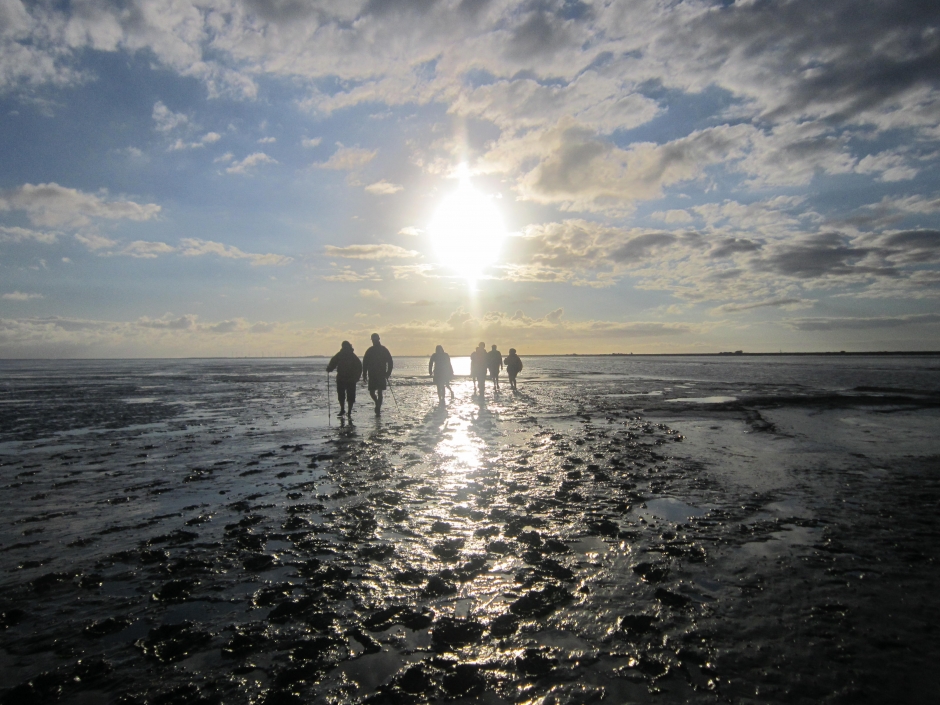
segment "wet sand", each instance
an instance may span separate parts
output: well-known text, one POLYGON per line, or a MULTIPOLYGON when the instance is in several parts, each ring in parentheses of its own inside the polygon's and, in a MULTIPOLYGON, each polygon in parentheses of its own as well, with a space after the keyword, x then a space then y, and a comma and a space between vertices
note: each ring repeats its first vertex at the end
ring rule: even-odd
POLYGON ((690 385, 663 394, 655 383, 612 379, 522 379, 519 393, 488 391, 485 405, 472 398, 469 380, 454 384, 457 400, 440 409, 434 388, 419 377, 400 379, 377 419, 363 391, 352 424, 327 426, 320 360, 263 365, 163 366, 158 373, 118 370, 62 376, 44 384, 7 377, 0 407, 0 473, 4 516, 0 522, 0 702, 5 703, 527 703, 844 703, 931 702, 940 691, 938 631, 940 534, 940 395, 920 390, 857 390, 850 394, 690 385))

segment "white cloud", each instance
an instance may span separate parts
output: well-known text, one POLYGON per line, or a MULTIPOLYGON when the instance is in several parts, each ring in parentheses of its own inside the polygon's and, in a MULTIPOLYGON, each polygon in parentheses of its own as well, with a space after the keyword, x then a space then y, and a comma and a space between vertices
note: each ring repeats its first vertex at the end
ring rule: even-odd
POLYGON ((354 170, 360 168, 374 159, 377 154, 377 150, 371 150, 355 147, 345 147, 340 144, 338 150, 326 161, 315 165, 321 169, 344 170, 354 170))
POLYGON ((46 244, 51 244, 57 241, 57 234, 53 232, 43 232, 17 226, 8 227, 6 226, 0 226, 0 241, 5 242, 13 242, 18 243, 23 242, 34 241, 46 244))
POLYGON ((74 238, 90 250, 96 251, 115 247, 119 242, 96 233, 77 233, 74 238))
POLYGON ((398 234, 410 236, 418 236, 424 232, 422 230, 413 226, 405 226, 398 231, 398 234))
POLYGON ((269 137, 264 137, 259 139, 258 142, 260 144, 271 144, 276 143, 277 139, 275 137, 267 136, 269 137))
POLYGON ((214 132, 209 132, 195 142, 187 142, 181 139, 177 139, 168 149, 168 151, 179 151, 202 148, 207 145, 215 143, 221 139, 221 135, 214 132))
POLYGON ((371 194, 380 195, 392 195, 405 189, 402 185, 391 183, 383 179, 365 187, 365 191, 371 194))
POLYGON ((384 296, 377 290, 371 289, 366 289, 364 288, 359 290, 359 295, 361 298, 377 300, 384 300, 384 296))
POLYGON ((55 183, 37 184, 27 184, 8 191, 0 192, 0 211, 23 210, 33 225, 52 227, 71 226, 87 226, 95 219, 143 221, 155 218, 162 208, 155 204, 141 204, 128 200, 109 200, 104 189, 97 195, 61 186, 55 183))
POLYGON ((226 173, 237 174, 246 174, 254 167, 265 164, 278 164, 276 160, 261 152, 257 152, 245 157, 243 160, 234 162, 231 166, 226 169, 226 173))
POLYGON ((301 143, 304 148, 314 148, 320 145, 322 141, 322 137, 318 137, 314 138, 302 138, 301 143))
POLYGON ((342 247, 327 245, 324 251, 329 256, 350 259, 375 260, 410 258, 419 256, 418 252, 389 244, 377 244, 373 245, 353 245, 342 247))
POLYGON ((324 281, 352 283, 366 281, 381 281, 382 279, 374 268, 369 268, 363 272, 357 272, 347 266, 340 268, 335 274, 325 275, 322 277, 324 281))
POLYGON ((43 294, 33 293, 25 293, 17 291, 12 291, 14 292, 5 293, 0 297, 4 300, 19 301, 25 301, 44 298, 43 294))
POLYGON ((190 120, 185 114, 172 112, 162 101, 158 101, 154 105, 152 113, 152 118, 155 124, 155 129, 161 132, 168 132, 184 125, 190 120))
POLYGON ((144 241, 138 240, 131 243, 122 248, 119 254, 137 258, 143 258, 147 259, 154 258, 164 254, 168 254, 176 251, 177 249, 163 242, 153 241, 144 241))
POLYGON ((180 241, 180 254, 189 257, 209 255, 213 255, 229 259, 249 259, 252 265, 261 266, 270 266, 285 265, 292 261, 291 257, 271 253, 263 254, 247 253, 236 247, 217 242, 191 238, 185 238, 180 241))

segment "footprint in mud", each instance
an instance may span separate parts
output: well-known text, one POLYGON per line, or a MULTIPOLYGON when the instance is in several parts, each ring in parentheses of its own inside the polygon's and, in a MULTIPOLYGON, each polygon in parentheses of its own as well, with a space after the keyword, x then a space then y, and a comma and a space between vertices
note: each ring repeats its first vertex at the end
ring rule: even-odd
POLYGON ((431 634, 434 647, 439 651, 444 651, 459 647, 475 644, 479 642, 487 627, 477 620, 451 617, 442 617, 434 623, 431 634))
POLYGON ((566 589, 558 585, 550 584, 541 590, 531 590, 513 602, 510 606, 510 611, 514 614, 524 618, 541 617, 550 614, 562 605, 572 600, 574 596, 566 589))
POLYGON ((182 660, 195 651, 211 642, 212 635, 194 628, 192 622, 183 622, 178 624, 164 625, 151 629, 146 638, 138 640, 135 644, 145 655, 163 663, 170 663, 182 660))
POLYGON ((648 562, 642 562, 633 567, 633 572, 640 576, 645 582, 655 583, 665 581, 669 574, 669 570, 667 566, 648 562))

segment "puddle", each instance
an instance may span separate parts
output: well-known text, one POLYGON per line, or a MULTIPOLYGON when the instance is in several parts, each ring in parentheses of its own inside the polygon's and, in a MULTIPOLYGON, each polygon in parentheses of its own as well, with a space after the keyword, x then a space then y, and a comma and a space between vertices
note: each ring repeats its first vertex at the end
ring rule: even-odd
POLYGON ((648 520, 653 517, 673 522, 683 522, 691 518, 705 515, 708 510, 693 506, 669 497, 662 497, 646 501, 645 506, 633 510, 632 514, 637 517, 642 517, 648 520))
POLYGON ((681 402, 707 404, 727 403, 730 402, 737 401, 737 397, 729 396, 708 396, 710 397, 686 398, 676 398, 665 400, 668 402, 681 402))
POLYGON ((741 550, 750 557, 772 558, 776 557, 795 547, 808 547, 819 541, 822 529, 809 527, 799 527, 795 526, 790 529, 771 533, 769 540, 749 542, 742 545, 741 550))

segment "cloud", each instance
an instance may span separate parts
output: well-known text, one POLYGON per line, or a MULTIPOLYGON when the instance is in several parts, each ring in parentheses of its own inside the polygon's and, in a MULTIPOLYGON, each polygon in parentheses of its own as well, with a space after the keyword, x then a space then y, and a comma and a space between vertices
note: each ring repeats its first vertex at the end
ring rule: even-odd
POLYGON ((260 144, 271 144, 276 143, 277 139, 275 137, 269 136, 268 137, 264 137, 259 139, 258 142, 260 144))
POLYGON ((17 291, 12 291, 14 292, 5 293, 0 296, 3 300, 20 301, 25 301, 44 298, 43 294, 33 293, 25 293, 17 291))
POLYGON ((247 259, 255 266, 278 266, 290 263, 293 259, 287 256, 269 253, 263 254, 247 253, 236 247, 217 242, 191 238, 185 238, 180 241, 180 254, 189 257, 212 255, 230 259, 247 259))
POLYGON ((422 230, 413 226, 408 226, 401 228, 398 232, 398 234, 410 236, 418 236, 424 232, 422 230))
POLYGON ((51 244, 57 241, 57 234, 53 232, 43 232, 17 226, 0 226, 0 241, 18 243, 33 241, 45 244, 51 244))
POLYGON ((161 132, 168 132, 186 124, 189 119, 185 114, 172 112, 162 101, 158 101, 154 105, 152 113, 152 118, 155 124, 155 129, 161 132))
POLYGON ((503 268, 503 277, 512 281, 566 282, 580 285, 610 286, 627 273, 654 257, 660 260, 685 256, 689 247, 701 247, 700 238, 693 233, 676 234, 671 232, 613 228, 583 220, 574 219, 561 222, 527 226, 520 237, 511 238, 506 248, 507 263, 503 268))
POLYGON ((371 289, 360 289, 358 293, 361 298, 379 300, 384 300, 385 297, 377 290, 371 289))
POLYGON ((377 244, 375 245, 353 245, 342 247, 327 245, 324 249, 327 256, 350 259, 371 260, 404 259, 420 256, 418 252, 389 244, 377 244))
POLYGON ((96 251, 115 247, 119 242, 96 233, 76 233, 75 239, 90 250, 96 251))
POLYGON ((911 314, 892 316, 841 318, 810 318, 788 319, 785 323, 794 330, 809 331, 856 330, 895 328, 904 326, 932 324, 940 323, 940 314, 929 313, 931 314, 911 314))
POLYGON ((355 147, 344 147, 338 144, 339 148, 327 161, 316 164, 316 166, 323 169, 342 170, 354 170, 360 168, 374 159, 377 154, 377 150, 371 150, 355 147))
POLYGON ((565 210, 618 212, 630 209, 635 201, 660 198, 665 187, 700 178, 708 165, 742 158, 754 128, 743 125, 708 128, 664 144, 637 143, 624 150, 599 137, 594 131, 565 118, 556 127, 537 136, 532 135, 498 144, 484 158, 501 170, 514 170, 535 158, 540 161, 519 179, 517 190, 522 198, 544 204, 556 204, 565 210))
POLYGON ((94 219, 144 221, 155 218, 162 208, 155 204, 140 204, 130 200, 108 199, 105 189, 96 195, 61 186, 55 183, 37 184, 26 184, 15 189, 0 192, 0 212, 17 210, 24 211, 32 224, 45 227, 88 226, 94 219))
POLYGON ((731 313, 763 308, 782 308, 788 310, 811 307, 816 301, 790 297, 777 298, 745 303, 730 303, 719 306, 712 310, 712 313, 731 313))
POLYGON ((138 240, 130 243, 120 250, 119 254, 137 258, 142 258, 146 259, 155 258, 163 254, 168 254, 176 251, 177 249, 163 242, 151 241, 144 241, 138 240))
POLYGON ((693 222, 694 218, 692 214, 685 210, 678 210, 674 209, 663 212, 663 211, 654 212, 649 216, 653 219, 658 220, 671 224, 684 224, 693 222))
POLYGON ((190 149, 196 149, 206 147, 204 146, 218 142, 222 136, 215 132, 209 132, 197 141, 193 142, 186 142, 181 139, 177 139, 168 149, 168 151, 180 151, 190 149))
POLYGON ((380 195, 391 195, 404 190, 404 187, 398 184, 391 183, 383 179, 382 181, 376 182, 365 187, 365 191, 371 194, 380 195))
POLYGON ((240 161, 235 161, 230 167, 226 168, 226 173, 237 174, 246 174, 254 167, 265 164, 278 164, 277 160, 274 159, 262 152, 256 152, 246 157, 240 161))
POLYGON ((162 319, 152 319, 147 317, 143 317, 137 320, 136 324, 141 327, 154 329, 179 331, 186 330, 195 330, 196 326, 197 316, 191 314, 173 318, 170 314, 166 314, 162 319))
POLYGON ((343 282, 380 281, 382 280, 374 268, 370 268, 363 272, 357 272, 353 270, 347 265, 335 273, 330 275, 325 275, 321 278, 325 281, 336 282, 343 282))
POLYGON ((317 137, 315 138, 302 138, 301 143, 304 148, 314 148, 320 145, 323 138, 317 137))

